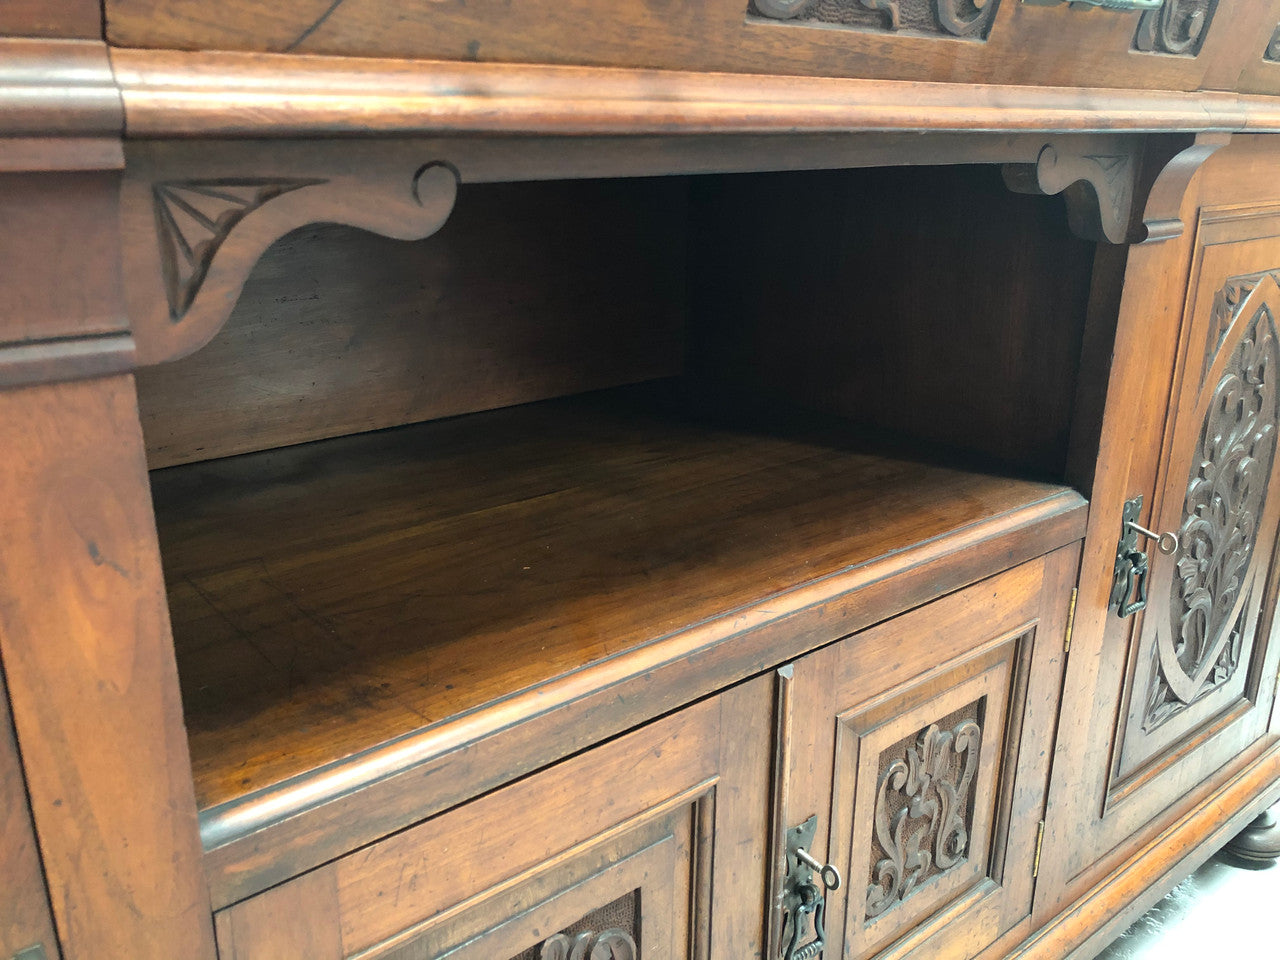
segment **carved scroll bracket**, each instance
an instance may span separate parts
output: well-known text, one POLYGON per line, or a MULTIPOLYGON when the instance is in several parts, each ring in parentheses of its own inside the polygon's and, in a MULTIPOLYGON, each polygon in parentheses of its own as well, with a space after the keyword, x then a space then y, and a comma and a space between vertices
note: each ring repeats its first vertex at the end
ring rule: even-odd
POLYGON ((1067 203, 1069 225, 1074 233, 1085 239, 1120 244, 1132 241, 1131 223, 1141 152, 1141 139, 1133 136, 1059 139, 1045 144, 1034 164, 1007 165, 1003 171, 1008 188, 1019 193, 1054 195, 1063 194, 1067 203))
POLYGON ((317 222, 341 223, 406 241, 430 236, 446 222, 454 203, 459 175, 451 164, 421 154, 421 146, 405 141, 358 143, 336 141, 324 143, 224 144, 132 144, 121 198, 122 252, 125 292, 140 365, 171 360, 193 352, 211 340, 226 321, 252 268, 272 242, 294 229, 317 222))
POLYGON ((1145 243, 1160 242, 1181 236, 1185 229, 1181 208, 1192 180, 1206 161, 1215 153, 1230 142, 1231 133, 1208 132, 1197 135, 1193 143, 1179 152, 1163 166, 1148 194, 1143 219, 1146 230, 1145 243))

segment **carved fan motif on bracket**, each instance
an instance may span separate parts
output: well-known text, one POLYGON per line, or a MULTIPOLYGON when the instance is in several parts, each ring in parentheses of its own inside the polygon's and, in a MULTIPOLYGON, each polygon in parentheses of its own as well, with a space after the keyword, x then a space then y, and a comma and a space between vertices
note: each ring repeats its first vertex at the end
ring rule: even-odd
POLYGON ((244 218, 276 197, 312 185, 327 182, 320 179, 283 179, 227 178, 157 182, 151 188, 170 320, 180 321, 191 306, 221 245, 244 218))

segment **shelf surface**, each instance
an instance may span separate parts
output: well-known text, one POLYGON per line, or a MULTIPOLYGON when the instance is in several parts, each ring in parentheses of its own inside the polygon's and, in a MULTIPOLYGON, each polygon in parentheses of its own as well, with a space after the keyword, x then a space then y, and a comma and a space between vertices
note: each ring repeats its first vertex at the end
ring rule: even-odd
POLYGON ((638 399, 645 391, 627 390, 532 405, 156 471, 152 479, 199 804, 208 810, 401 736, 483 708, 515 693, 816 580, 1061 494, 1064 487, 863 453, 842 439, 745 430, 673 415, 638 399))

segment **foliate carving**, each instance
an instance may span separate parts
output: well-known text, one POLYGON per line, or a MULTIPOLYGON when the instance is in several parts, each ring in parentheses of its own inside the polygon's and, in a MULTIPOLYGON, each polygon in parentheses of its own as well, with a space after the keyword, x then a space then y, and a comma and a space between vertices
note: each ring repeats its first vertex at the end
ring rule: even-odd
POLYGON ((1215 295, 1210 326, 1210 334, 1206 345, 1201 380, 1201 386, 1237 317, 1243 304, 1262 280, 1271 275, 1280 283, 1280 270, 1263 272, 1231 278, 1215 295))
MULTIPOLYGON (((1143 729, 1148 732, 1157 728, 1168 720, 1186 710, 1190 704, 1183 702, 1168 683, 1162 669, 1159 649, 1153 646, 1152 651, 1147 703, 1144 718, 1143 729)), ((1245 610, 1242 610, 1233 627, 1205 682, 1192 699, 1191 704, 1196 702, 1233 677, 1240 663, 1244 644, 1245 610)))
POLYGON ((1264 60, 1272 62, 1280 62, 1280 25, 1277 25, 1275 32, 1274 32, 1264 53, 1264 60))
POLYGON ((1216 10, 1217 0, 1166 0, 1161 7, 1144 12, 1139 22, 1133 45, 1134 49, 1145 52, 1184 56, 1198 56, 1216 10))
POLYGON ((748 12, 767 17, 815 24, 844 26, 856 29, 946 36, 968 39, 986 39, 1000 0, 753 0, 748 12))
POLYGON ((873 919, 911 895, 923 882, 954 867, 966 858, 971 823, 972 789, 981 747, 981 728, 975 719, 964 719, 948 731, 933 723, 885 754, 876 795, 872 865, 865 906, 866 919, 873 919))
POLYGON ((1208 337, 1206 370, 1221 369, 1217 381, 1203 384, 1211 393, 1194 454, 1185 499, 1167 629, 1159 627, 1154 647, 1155 660, 1142 728, 1150 731, 1233 677, 1241 661, 1244 624, 1241 600, 1248 587, 1249 572, 1275 456, 1280 409, 1276 387, 1280 355, 1273 312, 1265 301, 1247 316, 1242 312, 1250 293, 1267 273, 1234 278, 1219 292, 1208 337), (1247 323, 1225 365, 1217 366, 1219 356, 1239 323, 1247 323))
POLYGON ((586 931, 571 935, 560 933, 548 938, 541 946, 539 954, 540 960, 638 960, 637 945, 631 935, 623 930, 614 928, 599 932, 586 931))
POLYGON ((326 181, 318 179, 277 179, 232 178, 157 182, 152 188, 156 227, 160 241, 161 261, 171 321, 180 321, 192 304, 220 247, 235 227, 248 215, 273 199, 287 193, 326 181))

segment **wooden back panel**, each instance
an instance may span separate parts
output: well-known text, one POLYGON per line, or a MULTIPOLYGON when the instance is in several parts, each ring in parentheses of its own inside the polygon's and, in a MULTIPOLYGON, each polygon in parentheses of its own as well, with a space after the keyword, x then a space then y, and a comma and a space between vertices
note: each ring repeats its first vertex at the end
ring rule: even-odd
POLYGON ((418 243, 402 243, 330 224, 308 227, 288 235, 269 250, 250 277, 228 325, 206 349, 173 364, 139 371, 138 386, 150 467, 161 467, 510 405, 676 374, 682 367, 685 300, 685 240, 687 181, 667 179, 478 185, 462 187, 452 219, 437 235, 418 243))
POLYGON ((692 339, 694 369, 758 402, 787 401, 836 413, 911 444, 923 441, 949 445, 1042 476, 1061 477, 1065 472, 1096 246, 1069 235, 1062 199, 1009 194, 994 165, 755 175, 695 182, 691 312, 703 319, 692 339))

